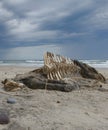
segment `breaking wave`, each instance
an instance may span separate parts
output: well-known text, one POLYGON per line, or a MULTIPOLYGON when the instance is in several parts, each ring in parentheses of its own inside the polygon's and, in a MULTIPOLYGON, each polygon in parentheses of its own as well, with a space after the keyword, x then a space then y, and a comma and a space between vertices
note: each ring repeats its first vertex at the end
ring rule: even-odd
MULTIPOLYGON (((40 67, 44 65, 44 61, 42 60, 0 60, 0 65, 5 66, 3 65, 7 66, 9 65, 22 66, 33 66, 40 67)), ((108 60, 80 60, 80 61, 89 65, 96 68, 108 68, 108 60)))
POLYGON ((82 60, 82 62, 88 64, 93 67, 98 68, 108 68, 108 60, 82 60))

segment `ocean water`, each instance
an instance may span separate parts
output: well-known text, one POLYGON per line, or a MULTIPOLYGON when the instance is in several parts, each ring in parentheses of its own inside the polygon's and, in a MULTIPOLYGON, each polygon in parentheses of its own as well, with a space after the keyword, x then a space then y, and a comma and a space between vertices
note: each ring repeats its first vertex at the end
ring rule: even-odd
POLYGON ((0 60, 0 66, 21 66, 26 67, 24 66, 33 67, 31 66, 35 67, 39 67, 43 66, 44 62, 43 60, 0 60))
POLYGON ((108 68, 108 60, 81 60, 82 62, 87 64, 93 67, 98 68, 108 68))
MULTIPOLYGON (((0 66, 11 66, 9 65, 14 66, 22 66, 25 67, 23 66, 33 67, 31 66, 36 67, 40 67, 44 65, 44 61, 42 60, 0 60, 0 66)), ((80 60, 81 62, 86 63, 91 66, 97 68, 108 68, 108 60, 80 60)))

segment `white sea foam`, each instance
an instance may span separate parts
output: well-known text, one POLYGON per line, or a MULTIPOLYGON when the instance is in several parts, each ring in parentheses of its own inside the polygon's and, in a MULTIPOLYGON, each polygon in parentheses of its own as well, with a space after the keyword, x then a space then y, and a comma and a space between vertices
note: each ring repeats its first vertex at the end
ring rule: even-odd
POLYGON ((14 66, 12 65, 17 66, 34 66, 38 67, 43 66, 43 61, 41 60, 3 60, 5 61, 0 61, 0 65, 5 66, 14 66))
MULTIPOLYGON (((44 61, 42 60, 0 60, 0 65, 6 66, 10 65, 21 66, 33 66, 40 67, 44 65, 44 61)), ((96 68, 108 68, 108 60, 80 60, 80 61, 89 65, 96 68)))
POLYGON ((83 63, 86 63, 91 66, 97 68, 108 68, 108 60, 82 60, 83 63))
POLYGON ((35 63, 37 61, 33 60, 27 60, 24 62, 31 63, 35 63))

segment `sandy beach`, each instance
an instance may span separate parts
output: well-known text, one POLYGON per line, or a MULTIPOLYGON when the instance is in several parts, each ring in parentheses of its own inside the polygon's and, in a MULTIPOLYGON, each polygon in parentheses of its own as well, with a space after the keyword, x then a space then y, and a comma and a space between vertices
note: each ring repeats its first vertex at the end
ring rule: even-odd
MULTIPOLYGON (((16 74, 22 74, 31 70, 35 69, 36 68, 28 67, 27 67, 5 66, 0 66, 0 110, 5 110, 9 113, 10 123, 6 125, 0 125, 0 130, 108 130, 108 92, 101 92, 97 90, 90 90, 86 89, 82 90, 76 90, 68 93, 64 92, 57 91, 39 90, 32 90, 28 88, 25 88, 19 91, 13 92, 6 92, 3 90, 3 86, 1 82, 3 80, 7 78, 14 78, 16 74), (7 103, 7 98, 13 98, 17 101, 16 102, 15 104, 11 104, 7 103)), ((96 69, 100 72, 107 78, 108 78, 108 69, 96 69)))

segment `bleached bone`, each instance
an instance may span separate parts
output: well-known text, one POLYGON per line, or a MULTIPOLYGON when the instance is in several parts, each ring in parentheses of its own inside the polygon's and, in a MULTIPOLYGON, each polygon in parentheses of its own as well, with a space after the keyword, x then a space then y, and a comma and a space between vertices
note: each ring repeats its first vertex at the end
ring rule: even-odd
POLYGON ((63 80, 65 78, 81 77, 85 78, 96 79, 101 81, 104 82, 105 80, 104 76, 99 73, 93 68, 86 64, 78 61, 76 60, 72 60, 69 58, 58 55, 52 54, 54 53, 47 52, 46 54, 45 52, 44 59, 44 69, 43 69, 46 74, 48 79, 59 80, 63 80))
POLYGON ((94 87, 99 86, 98 81, 105 83, 106 80, 103 75, 97 72, 96 69, 95 69, 84 63, 80 62, 76 60, 71 60, 70 58, 66 58, 62 56, 53 54, 54 53, 47 52, 44 56, 44 66, 27 73, 21 75, 17 75, 13 80, 4 80, 4 82, 2 82, 4 85, 5 90, 9 91, 13 91, 19 89, 25 85, 33 89, 44 89, 46 88, 52 90, 69 91, 67 92, 71 91, 76 88, 80 88, 81 86, 90 87, 94 87), (96 84, 95 82, 96 80, 96 84), (47 88, 46 86, 47 84, 47 88))
POLYGON ((76 76, 73 74, 78 73, 79 73, 80 69, 78 66, 74 65, 73 61, 69 58, 66 58, 62 56, 53 54, 54 53, 47 52, 44 56, 44 64, 46 67, 47 78, 50 79, 62 80, 64 77, 73 76, 71 75, 76 76))
POLYGON ((5 79, 2 83, 4 84, 4 89, 7 91, 15 91, 20 89, 25 86, 24 85, 23 83, 19 83, 12 80, 5 79))

